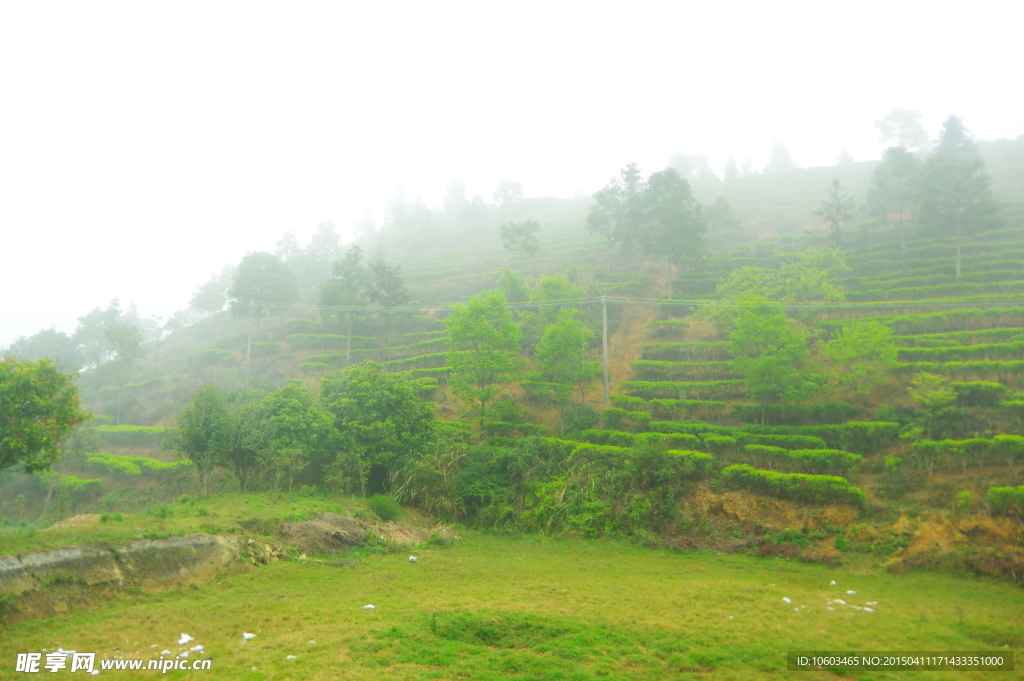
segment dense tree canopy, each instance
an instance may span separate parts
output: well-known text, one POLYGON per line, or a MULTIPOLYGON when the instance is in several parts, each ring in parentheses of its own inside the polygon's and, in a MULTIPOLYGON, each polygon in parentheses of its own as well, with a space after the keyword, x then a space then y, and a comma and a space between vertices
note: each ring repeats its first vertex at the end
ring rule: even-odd
POLYGON ((17 465, 27 472, 47 470, 59 457, 61 442, 75 426, 87 419, 89 415, 81 411, 77 387, 74 383, 75 373, 66 373, 59 370, 52 360, 22 361, 9 358, 0 362, 0 471, 17 465))
MULTIPOLYGON (((249 314, 250 306, 258 303, 294 303, 298 298, 298 285, 296 276, 288 266, 273 254, 265 252, 254 252, 248 254, 243 258, 234 274, 232 286, 228 293, 231 303, 231 311, 240 317, 249 314)), ((263 308, 256 304, 253 313, 258 320, 263 314, 263 308)))

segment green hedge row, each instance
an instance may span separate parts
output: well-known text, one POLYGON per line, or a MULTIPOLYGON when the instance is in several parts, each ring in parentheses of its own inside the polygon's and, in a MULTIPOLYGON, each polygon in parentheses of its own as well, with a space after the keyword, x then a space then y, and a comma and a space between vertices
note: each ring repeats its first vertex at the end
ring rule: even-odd
POLYGON ((970 331, 958 331, 942 333, 913 335, 909 336, 899 336, 895 339, 899 345, 909 348, 913 347, 932 348, 963 346, 1009 342, 1024 339, 1024 328, 1017 327, 982 329, 970 331))
POLYGON ((968 296, 975 296, 989 294, 1020 294, 1024 289, 1024 282, 1015 282, 991 283, 962 283, 915 287, 878 289, 866 291, 847 291, 847 300, 852 302, 906 300, 918 300, 930 298, 942 298, 968 296))
POLYGON ((149 448, 159 447, 164 440, 173 436, 178 432, 175 428, 171 428, 152 426, 122 425, 99 425, 92 428, 100 437, 104 445, 111 447, 126 447, 149 448))
POLYGON ((951 469, 960 468, 965 471, 972 465, 1005 464, 1012 469, 1015 463, 1024 456, 1024 436, 1009 434, 997 435, 990 439, 984 438, 973 438, 961 440, 947 439, 938 441, 930 440, 922 440, 911 445, 911 454, 919 468, 933 472, 936 467, 951 469))
POLYGON ((741 380, 723 380, 698 382, 640 381, 624 381, 620 387, 629 394, 647 399, 658 398, 712 400, 742 397, 746 395, 746 382, 741 380))
POLYGON ((844 451, 832 449, 819 449, 787 450, 783 448, 763 445, 746 445, 744 449, 754 462, 774 469, 778 464, 788 470, 795 469, 799 472, 814 474, 847 475, 857 470, 863 460, 862 456, 844 451))
POLYGON ((728 467, 722 470, 721 477, 724 484, 728 487, 745 489, 749 491, 811 504, 848 503, 860 506, 866 502, 866 496, 860 488, 854 487, 844 478, 835 476, 800 474, 790 474, 755 469, 747 465, 742 464, 728 467))
POLYGON ((898 360, 902 362, 958 362, 980 360, 996 361, 1020 358, 1024 353, 1024 342, 1020 341, 1013 342, 980 344, 945 347, 930 347, 899 348, 898 360))
POLYGON ((826 442, 821 438, 813 435, 795 434, 747 432, 743 429, 696 422, 662 422, 652 421, 649 425, 650 432, 675 433, 684 433, 697 435, 704 439, 708 435, 726 436, 734 438, 735 442, 741 446, 748 444, 759 444, 783 447, 787 449, 823 449, 827 448, 826 442))
MULTIPOLYGON (((861 454, 868 454, 894 444, 898 439, 900 424, 893 422, 879 422, 851 421, 840 424, 822 424, 802 426, 772 426, 750 425, 744 426, 745 431, 752 433, 814 436, 827 443, 827 448, 834 448, 861 454)), ((801 449, 805 447, 788 447, 792 449, 801 449)), ((807 447, 813 449, 819 447, 807 447)))
POLYGON ((666 443, 669 448, 676 449, 698 449, 703 446, 701 438, 694 435, 684 434, 666 434, 653 432, 645 433, 633 433, 611 430, 588 429, 581 432, 580 437, 582 441, 594 444, 622 447, 632 447, 655 443, 666 443))
POLYGON ((650 360, 637 360, 629 364, 638 380, 655 381, 702 381, 735 379, 739 376, 732 372, 729 361, 681 362, 650 360))
POLYGON ((389 371, 398 371, 408 369, 427 369, 445 366, 448 356, 448 352, 437 352, 439 353, 424 354, 403 359, 382 362, 382 366, 389 371))
POLYGON ((641 345, 642 359, 647 360, 674 361, 727 361, 732 359, 728 342, 698 342, 678 343, 656 343, 641 345))
POLYGON ((94 469, 103 470, 114 475, 136 476, 141 475, 174 476, 188 475, 193 469, 193 464, 189 461, 165 462, 146 457, 128 456, 119 456, 107 453, 91 453, 84 455, 84 464, 94 469))
POLYGON ((899 374, 914 374, 924 372, 946 376, 951 378, 968 379, 976 381, 997 381, 1003 383, 1013 382, 1024 374, 1024 359, 1015 361, 976 361, 954 362, 919 362, 901 363, 893 370, 899 374))
MULTIPOLYGON (((1016 307, 1001 307, 997 308, 970 308, 924 313, 872 316, 871 319, 889 326, 895 335, 929 334, 933 333, 987 329, 997 327, 1024 327, 1024 308, 1016 307)), ((858 320, 853 318, 822 321, 819 326, 827 331, 832 331, 858 320)))
POLYGON ((715 419, 720 418, 727 414, 731 408, 730 404, 723 401, 701 400, 653 399, 649 400, 629 395, 613 395, 609 397, 615 406, 629 411, 648 411, 658 418, 672 418, 715 419))
POLYGON ((973 381, 969 382, 950 382, 950 388, 956 393, 958 406, 968 407, 984 407, 993 408, 1001 406, 1010 395, 1010 391, 1005 385, 996 382, 980 381, 973 381))
POLYGON ((690 325, 688 321, 671 319, 669 320, 658 320, 647 323, 647 327, 652 337, 667 340, 684 338, 690 325))

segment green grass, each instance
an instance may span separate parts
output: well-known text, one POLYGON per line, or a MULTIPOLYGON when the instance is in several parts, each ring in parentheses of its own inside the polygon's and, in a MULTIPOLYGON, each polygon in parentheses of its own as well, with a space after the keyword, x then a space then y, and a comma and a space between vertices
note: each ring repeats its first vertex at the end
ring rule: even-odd
MULTIPOLYGON (((119 509, 123 519, 45 531, 8 526, 2 527, 3 539, 0 543, 0 556, 22 553, 86 542, 122 543, 136 539, 173 536, 194 532, 218 534, 244 531, 263 535, 281 523, 315 518, 318 512, 325 511, 344 515, 361 505, 354 497, 332 497, 330 501, 318 496, 268 493, 222 493, 206 498, 186 497, 184 502, 153 504, 148 509, 128 514, 119 509)), ((116 517, 116 513, 109 513, 107 518, 116 517)))
MULTIPOLYGON (((824 567, 742 555, 682 554, 603 541, 561 540, 541 537, 509 538, 471 533, 463 544, 451 549, 422 551, 416 564, 407 563, 405 553, 359 558, 352 569, 290 560, 202 585, 161 593, 138 594, 87 610, 13 626, 0 635, 0 659, 13 660, 15 653, 62 647, 128 657, 156 657, 163 648, 178 652, 174 642, 182 631, 191 634, 213 660, 213 679, 451 679, 577 679, 782 678, 787 649, 871 650, 974 650, 1024 646, 1024 628, 1019 617, 1024 592, 1010 586, 930 574, 889 575, 869 564, 832 571, 824 567), (855 606, 878 600, 873 614, 840 606, 830 612, 826 601, 840 597, 855 606), (254 640, 242 642, 242 631, 256 633, 254 640)), ((981 674, 915 673, 917 679, 981 678, 981 674)), ((899 675, 874 674, 864 679, 904 678, 899 675)), ((189 672, 169 672, 167 678, 183 678, 189 672)))

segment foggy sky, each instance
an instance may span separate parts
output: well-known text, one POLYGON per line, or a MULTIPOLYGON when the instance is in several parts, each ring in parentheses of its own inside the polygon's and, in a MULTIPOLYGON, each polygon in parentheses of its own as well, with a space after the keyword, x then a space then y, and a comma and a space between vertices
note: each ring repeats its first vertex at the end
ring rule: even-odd
POLYGON ((167 315, 187 305, 191 293, 212 274, 253 250, 271 250, 282 231, 293 230, 304 245, 319 221, 330 220, 343 232, 366 211, 376 215, 398 185, 436 207, 455 178, 488 200, 499 178, 521 180, 527 197, 594 192, 623 164, 636 161, 647 172, 663 168, 671 153, 706 154, 718 170, 730 155, 763 167, 774 139, 786 144, 801 167, 834 163, 845 146, 858 161, 880 156, 873 121, 894 107, 920 110, 933 137, 944 117, 956 112, 979 140, 1024 134, 1024 100, 1018 90, 1020 3, 885 2, 869 3, 515 3, 0 3, 0 234, 2 238, 0 346, 45 327, 72 332, 78 317, 115 297, 137 301, 143 315, 167 315))

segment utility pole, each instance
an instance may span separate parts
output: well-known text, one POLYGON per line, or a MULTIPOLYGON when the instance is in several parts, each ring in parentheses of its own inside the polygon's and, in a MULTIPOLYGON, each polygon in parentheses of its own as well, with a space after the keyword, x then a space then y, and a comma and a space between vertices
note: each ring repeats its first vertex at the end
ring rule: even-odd
POLYGON ((247 390, 250 386, 250 377, 251 355, 252 335, 254 311, 254 301, 250 299, 250 315, 246 356, 246 366, 245 381, 247 390))
POLYGON ((604 406, 605 410, 609 408, 609 374, 608 351, 608 327, 607 304, 606 296, 602 294, 603 342, 602 340, 603 350, 603 386, 604 406))

